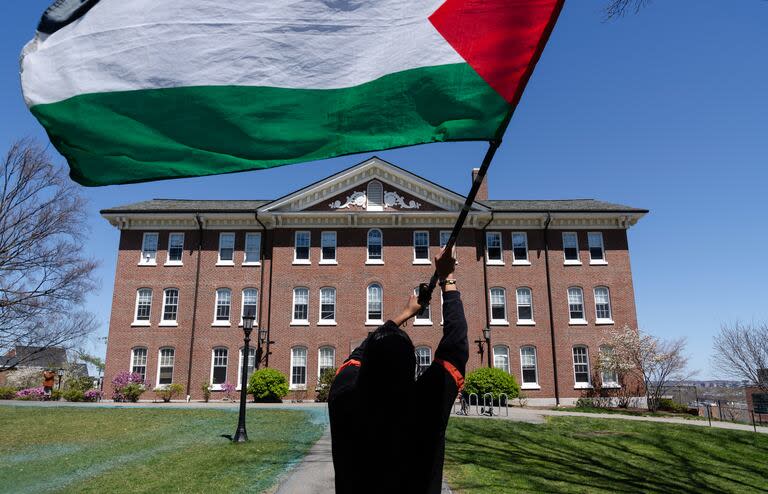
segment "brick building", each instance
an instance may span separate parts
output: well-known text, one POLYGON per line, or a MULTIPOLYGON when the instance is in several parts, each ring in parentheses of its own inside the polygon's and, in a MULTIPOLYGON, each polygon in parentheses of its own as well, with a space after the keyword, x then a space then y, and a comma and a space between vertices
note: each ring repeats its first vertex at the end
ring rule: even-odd
MULTIPOLYGON (((265 364, 286 373, 293 389, 313 389, 321 368, 338 366, 366 334, 402 308, 410 291, 432 274, 431 259, 446 240, 465 197, 377 158, 373 158, 276 200, 244 201, 152 200, 102 211, 102 215, 121 232, 106 361, 105 383, 122 370, 142 372, 153 387, 173 382, 184 384, 193 398, 200 398, 202 383, 211 381, 215 391, 226 381, 238 385, 242 343, 241 314, 253 310, 258 327, 267 329, 271 342, 265 364)), ((595 379, 592 369, 608 329, 637 324, 626 231, 648 211, 592 200, 525 201, 488 199, 485 187, 473 206, 456 247, 457 277, 468 319, 471 350, 469 370, 486 364, 472 341, 482 338, 482 328, 491 327, 492 362, 515 375, 533 403, 572 402, 595 379)), ((441 335, 440 295, 436 292, 430 313, 408 323, 406 330, 416 345, 419 364, 428 365, 441 335)), ((612 375, 598 376, 609 384, 612 375)))

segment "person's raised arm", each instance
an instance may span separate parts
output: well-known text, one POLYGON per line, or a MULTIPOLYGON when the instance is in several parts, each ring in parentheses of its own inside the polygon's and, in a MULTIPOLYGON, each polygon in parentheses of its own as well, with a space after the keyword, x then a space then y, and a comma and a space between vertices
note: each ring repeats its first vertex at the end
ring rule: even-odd
POLYGON ((444 249, 440 256, 435 258, 435 265, 443 297, 443 336, 435 353, 435 358, 452 364, 464 376, 469 353, 467 337, 467 324, 462 303, 457 285, 458 281, 454 275, 456 260, 444 249))

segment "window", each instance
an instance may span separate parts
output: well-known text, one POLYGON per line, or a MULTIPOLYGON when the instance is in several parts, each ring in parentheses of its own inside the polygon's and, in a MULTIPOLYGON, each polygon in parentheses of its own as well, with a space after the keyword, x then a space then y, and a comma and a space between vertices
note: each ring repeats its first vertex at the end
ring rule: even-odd
POLYGON ((292 324, 301 323, 308 324, 308 302, 309 292, 308 288, 300 287, 293 290, 293 317, 292 324))
POLYGON ((328 287, 320 289, 320 324, 327 323, 335 323, 336 293, 336 289, 328 287))
POLYGON ((246 233, 245 238, 245 243, 244 264, 254 265, 260 263, 261 241, 261 233, 246 233))
POLYGON ((234 264, 234 255, 235 233, 220 233, 219 240, 219 255, 218 264, 234 264))
POLYGON ((242 293, 242 306, 241 321, 242 317, 248 315, 256 318, 258 313, 258 290, 254 288, 245 288, 242 293))
POLYGON ((563 244, 564 258, 566 263, 576 264, 580 263, 579 258, 579 253, 578 240, 577 233, 573 232, 563 232, 563 244))
POLYGON ((147 348, 135 348, 132 350, 131 367, 131 372, 141 375, 142 380, 146 380, 147 352, 147 348))
MULTIPOLYGON (((246 386, 251 376, 255 370, 256 356, 256 349, 250 346, 247 367, 247 373, 246 386)), ((237 370, 237 376, 238 374, 237 383, 237 389, 241 388, 242 384, 242 376, 243 354, 243 347, 239 351, 239 364, 237 370)))
POLYGON ((179 290, 174 288, 168 288, 164 292, 163 317, 161 322, 167 322, 174 323, 177 321, 178 313, 179 290))
POLYGON ((568 290, 569 318, 571 323, 586 323, 584 315, 583 290, 579 287, 570 287, 568 290))
POLYGON ((156 260, 158 244, 158 233, 144 233, 143 237, 141 257, 139 263, 141 265, 156 265, 156 260))
POLYGON ((520 348, 521 361, 522 383, 522 387, 538 387, 537 370, 537 360, 535 347, 531 346, 525 346, 520 348))
POLYGON ((231 290, 227 288, 216 289, 216 303, 215 324, 217 323, 227 325, 229 324, 231 304, 231 290))
POLYGON ((523 232, 512 233, 513 264, 529 264, 528 252, 527 233, 523 232))
POLYGON ((604 247, 603 242, 603 236, 601 232, 588 232, 588 243, 590 255, 590 263, 595 264, 600 264, 605 263, 604 247))
POLYGON ((370 322, 377 323, 382 321, 382 289, 380 285, 376 284, 370 284, 367 289, 367 321, 370 322))
POLYGON ((213 389, 221 389, 221 385, 227 382, 228 351, 226 348, 214 348, 212 356, 212 362, 211 381, 213 389))
POLYGON ((486 259, 488 264, 503 264, 502 252, 501 233, 499 232, 486 232, 486 259))
POLYGON ((321 233, 321 263, 336 264, 336 259, 337 237, 336 232, 325 231, 321 233))
POLYGON ((306 387, 307 381, 307 349, 304 347, 295 347, 291 349, 291 388, 294 389, 306 387))
POLYGON ((431 349, 428 347, 418 347, 415 349, 416 363, 416 377, 420 376, 423 372, 427 370, 431 364, 431 349))
POLYGON ((318 353, 318 378, 319 380, 324 371, 332 371, 335 367, 335 348, 327 346, 325 347, 320 347, 318 353))
POLYGON ((137 291, 136 314, 134 324, 142 324, 149 325, 151 312, 152 294, 152 290, 148 288, 142 288, 137 291))
POLYGON ((609 289, 606 287, 598 287, 594 289, 596 316, 596 323, 613 323, 612 319, 609 289))
POLYGON ((615 355, 615 350, 612 346, 604 345, 600 347, 601 380, 604 387, 617 387, 619 386, 615 355))
POLYGON ((184 244, 184 233, 169 233, 168 256, 166 264, 173 265, 182 265, 182 260, 184 244))
POLYGON ((575 382, 576 387, 590 387, 590 382, 588 352, 587 347, 581 346, 573 347, 573 358, 575 382))
POLYGON ((367 211, 383 211, 384 195, 382 183, 377 180, 369 182, 367 189, 367 211))
MULTIPOLYGON (((414 318, 414 325, 432 325, 431 316, 430 305, 428 305, 417 312, 414 318)), ((419 291, 418 287, 414 289, 414 294, 418 296, 419 291)))
POLYGON ((414 231, 414 263, 421 263, 428 264, 430 263, 429 256, 429 232, 425 231, 414 231))
POLYGON ((517 310, 518 322, 533 322, 532 293, 530 288, 524 288, 518 288, 516 292, 517 304, 517 310))
POLYGON ((491 288, 490 291, 491 313, 491 323, 502 324, 507 324, 505 290, 502 288, 491 288))
MULTIPOLYGON (((440 231, 439 237, 440 247, 441 251, 447 244, 452 232, 450 231, 440 231)), ((452 255, 455 259, 456 257, 456 246, 455 243, 452 249, 452 255)))
POLYGON ((295 248, 294 263, 310 263, 310 231, 297 231, 295 234, 295 248))
POLYGON ((173 372, 175 357, 175 351, 171 348, 164 348, 159 350, 158 377, 157 386, 164 386, 173 383, 173 372))
POLYGON ((382 250, 383 244, 383 238, 382 231, 378 229, 372 229, 368 231, 367 240, 367 263, 380 263, 383 259, 383 254, 382 250))
POLYGON ((493 357, 494 367, 503 370, 508 373, 510 372, 509 359, 509 351, 507 346, 502 345, 498 345, 493 347, 493 357))

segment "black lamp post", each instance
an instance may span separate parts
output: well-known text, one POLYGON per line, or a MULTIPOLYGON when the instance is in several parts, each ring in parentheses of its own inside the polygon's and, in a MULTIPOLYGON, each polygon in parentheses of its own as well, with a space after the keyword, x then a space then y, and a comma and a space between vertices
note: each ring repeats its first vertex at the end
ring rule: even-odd
POLYGON ((492 366, 492 359, 491 336, 491 329, 487 327, 483 329, 483 337, 484 337, 488 352, 487 356, 488 366, 490 369, 492 366))
POLYGON ((258 333, 257 347, 255 357, 255 370, 259 370, 261 362, 263 358, 263 345, 266 341, 267 335, 267 329, 260 329, 258 333))
POLYGON ((60 391, 62 378, 65 372, 66 371, 62 368, 60 368, 57 370, 58 380, 58 385, 57 389, 60 391))
POLYGON ((247 374, 248 368, 250 335, 253 329, 254 316, 246 313, 243 317, 244 344, 241 374, 241 383, 240 404, 238 425, 237 430, 232 440, 237 443, 245 442, 248 440, 245 421, 246 417, 247 383, 247 374))

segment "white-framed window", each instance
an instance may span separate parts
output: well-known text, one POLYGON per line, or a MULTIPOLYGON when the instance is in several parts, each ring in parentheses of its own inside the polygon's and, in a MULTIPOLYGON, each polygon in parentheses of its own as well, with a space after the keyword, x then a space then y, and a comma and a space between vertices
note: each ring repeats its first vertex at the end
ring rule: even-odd
POLYGON ((229 325, 231 309, 231 290, 228 288, 220 288, 216 290, 215 311, 214 325, 229 325))
POLYGON ((591 387, 589 364, 588 350, 586 346, 573 346, 573 357, 574 371, 575 387, 591 387))
POLYGON ((141 375, 142 380, 146 380, 147 354, 147 349, 143 347, 139 347, 131 349, 131 372, 141 375))
POLYGON ((505 345, 497 345, 493 347, 493 362, 494 368, 501 369, 510 374, 509 355, 509 348, 505 345))
POLYGON ((179 291, 177 288, 168 288, 164 290, 163 305, 163 312, 161 324, 164 323, 168 324, 177 323, 178 317, 179 291))
POLYGON ((422 373, 428 369, 432 362, 431 348, 424 346, 420 346, 415 348, 416 364, 416 377, 420 376, 422 373))
MULTIPOLYGON (((451 235, 452 231, 449 230, 439 231, 439 243, 441 251, 446 246, 451 235)), ((452 251, 452 255, 456 260, 456 244, 454 244, 452 251)))
POLYGON ((169 236, 167 256, 166 265, 182 265, 183 261, 184 239, 184 233, 170 233, 169 236))
POLYGON ((173 373, 175 358, 175 350, 172 348, 161 348, 159 351, 157 386, 165 386, 173 383, 173 373))
POLYGON ((333 370, 335 367, 335 348, 330 346, 324 346, 319 348, 318 353, 318 372, 317 376, 319 380, 323 372, 333 370))
POLYGON ((413 240, 414 264, 430 264, 429 255, 429 231, 414 231, 413 240))
POLYGON ((381 285, 375 283, 367 286, 367 300, 366 323, 371 324, 379 324, 382 322, 383 312, 383 294, 381 285))
POLYGON ((219 347, 212 350, 212 355, 211 378, 212 389, 216 390, 220 390, 222 385, 227 382, 228 353, 228 349, 219 347))
POLYGON ((335 315, 336 317, 336 289, 332 287, 325 287, 320 289, 319 324, 335 324, 336 322, 335 315))
POLYGON ((528 265, 530 264, 528 252, 528 241, 526 232, 512 232, 512 242, 513 264, 524 265, 528 265))
POLYGON ((490 300, 491 320, 491 324, 508 324, 506 313, 506 302, 505 289, 503 288, 496 287, 490 289, 490 300))
POLYGON ((579 254, 578 237, 576 232, 563 232, 562 236, 563 240, 563 244, 564 260, 566 264, 580 264, 579 254))
POLYGON ((527 287, 521 287, 516 290, 517 313, 518 323, 524 323, 533 324, 533 316, 532 293, 531 289, 527 287))
POLYGON ((596 319, 596 324, 613 324, 609 289, 606 287, 596 287, 594 290, 596 319))
POLYGON ((245 288, 242 292, 242 297, 241 320, 240 324, 242 324, 242 318, 246 315, 251 315, 255 320, 258 316, 258 289, 254 288, 245 288))
POLYGON ((155 232, 147 232, 143 234, 141 256, 139 261, 139 265, 156 265, 159 233, 155 232))
POLYGON ((321 257, 320 264, 336 264, 337 248, 337 235, 335 231, 323 231, 321 234, 321 257))
MULTIPOLYGON (((418 311, 414 317, 413 325, 432 325, 431 316, 431 305, 427 305, 427 306, 418 311)), ((414 294, 418 295, 419 291, 418 286, 414 290, 414 294)))
POLYGON ((381 182, 377 180, 372 180, 367 187, 367 211, 383 211, 384 201, 384 197, 383 186, 381 182))
POLYGON ((524 346, 520 348, 521 364, 522 388, 538 388, 537 358, 535 346, 524 346))
POLYGON ((383 235, 381 229, 370 229, 367 234, 367 264, 383 264, 383 235))
MULTIPOLYGON (((249 347, 249 354, 248 358, 247 367, 246 386, 251 376, 255 370, 256 356, 256 349, 252 347, 249 347)), ((239 362, 237 370, 237 389, 240 389, 242 385, 242 376, 243 354, 243 348, 240 348, 239 353, 239 362)))
POLYGON ((306 387, 307 383, 307 347, 293 347, 291 350, 291 378, 290 385, 291 389, 301 389, 306 387))
POLYGON ((584 309, 583 289, 579 287, 569 287, 568 292, 569 320, 570 324, 586 324, 584 309))
POLYGON ((229 232, 220 233, 219 238, 219 255, 217 264, 224 265, 234 265, 235 233, 229 232))
POLYGON ((590 255, 590 264, 606 264, 603 238, 603 234, 600 232, 588 232, 588 243, 590 255))
POLYGON ((257 232, 250 232, 245 234, 245 247, 243 265, 256 265, 260 264, 261 244, 261 233, 257 232))
POLYGON ((486 260, 487 264, 503 264, 502 247, 502 238, 500 232, 486 232, 486 260))
POLYGON ((599 354, 601 375, 601 379, 603 387, 619 387, 618 373, 617 371, 615 357, 615 349, 608 345, 602 345, 599 349, 599 354))
POLYGON ((294 264, 310 264, 310 253, 311 233, 308 231, 296 231, 295 233, 294 264))
POLYGON ((292 319, 291 324, 296 325, 309 325, 308 318, 309 309, 308 305, 309 299, 309 289, 305 287, 296 287, 293 291, 292 319))
POLYGON ((135 318, 133 325, 149 325, 150 323, 152 299, 152 289, 148 288, 141 288, 137 290, 135 318))

